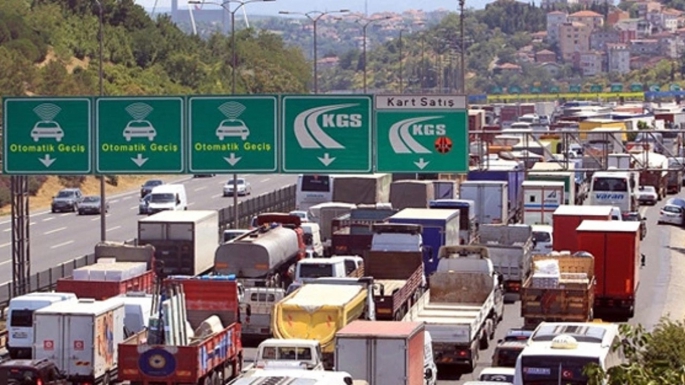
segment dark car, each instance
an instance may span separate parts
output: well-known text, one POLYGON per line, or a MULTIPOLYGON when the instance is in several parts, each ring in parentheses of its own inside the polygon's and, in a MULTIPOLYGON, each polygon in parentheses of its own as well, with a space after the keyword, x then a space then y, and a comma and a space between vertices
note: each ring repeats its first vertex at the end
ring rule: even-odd
POLYGON ((61 374, 54 364, 46 359, 40 360, 10 360, 0 364, 0 384, 15 385, 64 385, 68 384, 67 380, 63 374, 61 374))
POLYGON ((164 184, 164 181, 160 180, 147 180, 141 187, 141 198, 145 197, 147 195, 151 192, 154 187, 159 186, 164 184))
POLYGON ((507 367, 514 368, 516 365, 516 361, 519 355, 527 345, 528 340, 532 334, 532 331, 520 329, 510 329, 503 339, 499 340, 492 357, 492 367, 507 367))
POLYGON ((80 203, 83 199, 83 195, 80 189, 76 188, 68 188, 59 191, 57 195, 53 197, 51 208, 52 213, 68 211, 72 212, 76 212, 80 203))
POLYGON ((627 213, 623 213, 622 217, 623 221, 636 221, 640 222, 640 239, 642 240, 646 237, 647 231, 646 218, 645 218, 638 212, 629 212, 627 213))
POLYGON ((152 195, 148 194, 140 200, 139 205, 139 214, 143 215, 144 214, 150 214, 149 204, 152 195))
MULTIPOLYGON (((102 210, 101 200, 100 196, 85 196, 81 202, 78 207, 78 215, 95 214, 100 214, 102 210)), ((105 213, 107 213, 109 209, 109 203, 105 201, 105 213)))

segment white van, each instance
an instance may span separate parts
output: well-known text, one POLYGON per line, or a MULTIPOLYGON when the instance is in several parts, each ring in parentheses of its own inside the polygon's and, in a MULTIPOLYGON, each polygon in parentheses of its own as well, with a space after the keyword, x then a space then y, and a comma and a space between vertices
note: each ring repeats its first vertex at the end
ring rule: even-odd
POLYGON ((161 211, 168 210, 177 211, 188 210, 188 205, 186 191, 184 185, 176 184, 167 184, 154 187, 149 195, 151 195, 148 208, 148 214, 152 215, 161 211))
POLYGON ((12 298, 9 303, 8 318, 9 322, 7 327, 8 333, 7 347, 9 354, 12 359, 31 359, 33 354, 32 350, 33 340, 33 315, 34 311, 48 306, 54 303, 64 301, 77 301, 76 295, 72 293, 64 293, 56 292, 48 293, 36 292, 12 298))
POLYGON ((324 255, 324 249, 323 244, 321 240, 321 233, 320 226, 316 223, 310 222, 300 223, 304 233, 304 240, 308 251, 311 250, 314 254, 314 258, 323 257, 324 255))

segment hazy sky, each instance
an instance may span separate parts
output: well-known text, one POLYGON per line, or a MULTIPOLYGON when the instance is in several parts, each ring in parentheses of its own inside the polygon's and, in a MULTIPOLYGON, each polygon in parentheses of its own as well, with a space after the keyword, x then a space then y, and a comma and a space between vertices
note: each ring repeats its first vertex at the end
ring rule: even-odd
MULTIPOLYGON (((369 13, 386 11, 399 12, 411 9, 420 9, 424 11, 433 11, 439 9, 458 10, 458 0, 347 0, 343 1, 323 0, 278 0, 261 4, 256 3, 244 6, 248 14, 263 15, 276 15, 279 11, 306 12, 315 10, 322 11, 344 8, 349 9, 354 12, 364 12, 366 2, 369 13)), ((488 0, 466 0, 466 8, 483 8, 488 0)), ((156 0, 134 0, 147 9, 152 9, 156 0)), ((171 8, 171 0, 157 0, 157 8, 166 9, 171 8)), ((187 0, 179 0, 179 8, 187 8, 187 0)), ((203 7, 218 7, 215 5, 207 4, 203 7)), ((223 0, 215 0, 220 3, 223 0)))

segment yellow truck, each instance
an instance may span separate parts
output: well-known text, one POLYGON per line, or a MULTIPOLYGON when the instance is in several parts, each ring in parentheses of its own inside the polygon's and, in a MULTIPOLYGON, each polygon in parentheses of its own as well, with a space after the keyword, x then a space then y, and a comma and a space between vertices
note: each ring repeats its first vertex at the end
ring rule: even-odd
POLYGON ((272 328, 275 338, 284 339, 311 339, 319 341, 322 351, 324 366, 329 371, 333 366, 335 333, 353 321, 359 319, 375 319, 375 311, 373 297, 373 280, 369 278, 321 278, 316 281, 306 284, 283 299, 274 306, 272 321, 272 328))

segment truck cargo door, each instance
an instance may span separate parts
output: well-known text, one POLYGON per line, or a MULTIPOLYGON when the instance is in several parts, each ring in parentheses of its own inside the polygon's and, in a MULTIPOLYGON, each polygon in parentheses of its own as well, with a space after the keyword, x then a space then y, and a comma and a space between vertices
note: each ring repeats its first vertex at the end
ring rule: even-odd
POLYGON ((604 266, 605 272, 604 295, 613 297, 624 298, 633 295, 635 284, 634 279, 636 266, 635 247, 635 235, 628 233, 611 233, 606 235, 605 240, 605 257, 604 266))
MULTIPOLYGON (((595 259, 595 275, 596 279, 595 296, 605 296, 606 292, 607 266, 605 256, 607 252, 607 239, 609 238, 602 233, 586 232, 578 233, 578 251, 586 251, 592 254, 595 259)), ((617 269, 619 267, 614 266, 613 269, 617 269)))
POLYGON ((44 315, 36 316, 35 320, 34 335, 34 360, 47 359, 53 362, 61 370, 66 369, 63 359, 65 353, 62 351, 64 344, 62 340, 64 325, 63 327, 64 316, 53 314, 46 314, 44 315))
MULTIPOLYGON (((375 384, 402 384, 409 383, 407 380, 408 374, 408 359, 407 355, 410 353, 407 345, 404 339, 399 338, 395 339, 378 339, 372 340, 373 346, 373 353, 375 369, 375 375, 371 382, 375 384)), ((420 362, 423 355, 423 345, 418 348, 420 349, 416 349, 418 356, 413 358, 415 362, 420 362)), ((421 364, 418 370, 423 372, 423 365, 421 364)))
MULTIPOLYGON (((98 376, 98 366, 102 365, 96 357, 100 356, 104 356, 103 351, 107 350, 106 342, 102 347, 102 342, 106 337, 107 332, 111 333, 113 330, 96 330, 92 320, 94 316, 88 315, 78 316, 70 315, 64 317, 65 321, 63 350, 65 353, 65 365, 63 368, 67 370, 70 375, 78 375, 87 376, 92 374, 95 369, 95 375, 98 376), (97 335, 97 341, 92 340, 94 335, 97 335)), ((99 316, 104 318, 104 315, 99 316)))
MULTIPOLYGON (((374 368, 378 368, 377 362, 373 361, 372 341, 364 338, 341 338, 336 342, 335 354, 336 370, 348 372, 354 379, 365 380, 370 383, 374 383, 374 368)), ((395 367, 398 363, 394 363, 391 367, 395 367)))

